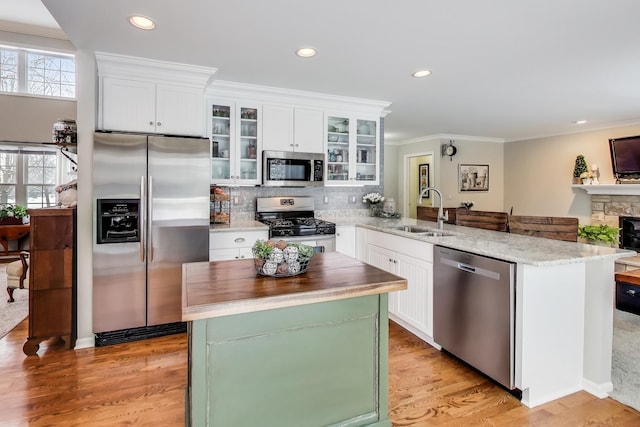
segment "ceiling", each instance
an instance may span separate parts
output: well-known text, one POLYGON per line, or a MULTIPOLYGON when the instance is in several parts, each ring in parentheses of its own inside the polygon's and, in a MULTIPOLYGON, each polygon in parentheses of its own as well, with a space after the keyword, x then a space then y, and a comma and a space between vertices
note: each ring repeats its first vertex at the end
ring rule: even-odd
MULTIPOLYGON (((218 68, 216 79, 392 102, 385 124, 385 142, 404 142, 424 137, 463 136, 510 141, 640 123, 640 2, 636 0, 448 0, 322 0, 280 0, 258 1, 188 0, 180 2, 165 0, 112 0, 108 1, 42 0, 71 42, 79 49, 101 51, 218 68), (157 29, 147 32, 131 27, 126 18, 135 12, 155 19, 157 29), (313 46, 319 51, 318 56, 304 60, 293 55, 295 48, 313 46), (424 67, 434 72, 426 79, 414 79, 409 74, 424 67), (578 120, 588 120, 583 126, 572 123, 578 120)), ((35 19, 43 10, 39 0, 2 0, 12 5, 13 13, 0 12, 0 19, 20 22, 31 16, 31 25, 50 25, 49 18, 35 19)))

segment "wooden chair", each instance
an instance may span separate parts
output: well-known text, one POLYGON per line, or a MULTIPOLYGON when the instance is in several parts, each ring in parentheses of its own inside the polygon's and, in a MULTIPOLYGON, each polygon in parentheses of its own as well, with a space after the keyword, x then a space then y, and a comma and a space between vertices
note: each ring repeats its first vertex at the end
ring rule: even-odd
MULTIPOLYGON (((438 208, 434 207, 418 206, 417 209, 417 219, 426 221, 437 222, 438 208)), ((443 208, 443 212, 444 211, 448 213, 448 220, 444 223, 451 224, 456 224, 456 214, 457 208, 443 208)))
POLYGON ((566 217, 525 216, 509 216, 509 231, 510 233, 558 240, 576 242, 578 235, 578 218, 566 217))
POLYGON ((505 212, 496 212, 471 210, 464 208, 458 208, 456 214, 456 225, 478 228, 489 230, 506 232, 508 229, 508 214, 505 212))
POLYGON ((29 285, 28 269, 29 267, 29 252, 23 251, 19 253, 20 259, 9 263, 6 268, 6 272, 7 292, 9 296, 8 302, 10 303, 15 301, 13 295, 15 288, 24 289, 28 289, 29 285))

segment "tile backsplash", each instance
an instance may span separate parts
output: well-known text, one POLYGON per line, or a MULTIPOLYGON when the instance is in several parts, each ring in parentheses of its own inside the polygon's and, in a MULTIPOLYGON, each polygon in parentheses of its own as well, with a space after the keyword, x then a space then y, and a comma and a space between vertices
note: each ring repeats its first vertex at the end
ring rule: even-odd
POLYGON ((317 216, 334 216, 340 213, 352 215, 368 215, 368 206, 362 202, 362 195, 371 192, 383 192, 382 186, 366 186, 362 187, 258 187, 230 187, 230 207, 231 223, 254 219, 256 207, 256 198, 261 197, 298 196, 313 197, 317 216))

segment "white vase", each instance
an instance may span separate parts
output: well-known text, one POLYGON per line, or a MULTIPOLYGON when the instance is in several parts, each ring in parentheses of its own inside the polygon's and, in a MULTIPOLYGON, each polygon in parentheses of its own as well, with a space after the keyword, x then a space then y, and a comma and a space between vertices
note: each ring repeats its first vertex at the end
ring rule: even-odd
POLYGON ((585 185, 590 185, 591 183, 591 179, 589 178, 582 178, 582 184, 585 185))

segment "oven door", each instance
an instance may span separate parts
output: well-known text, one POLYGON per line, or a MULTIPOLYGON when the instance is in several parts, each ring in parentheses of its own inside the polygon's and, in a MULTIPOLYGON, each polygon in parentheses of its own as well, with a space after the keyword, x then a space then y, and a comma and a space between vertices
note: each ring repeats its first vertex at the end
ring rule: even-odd
POLYGON ((329 235, 314 235, 306 236, 284 237, 282 239, 288 242, 302 243, 315 248, 315 252, 334 252, 336 249, 335 234, 331 234, 329 235))
POLYGON ((316 153, 307 153, 289 152, 271 151, 265 150, 263 153, 263 178, 262 182, 264 186, 323 186, 324 158, 322 154, 316 153))

